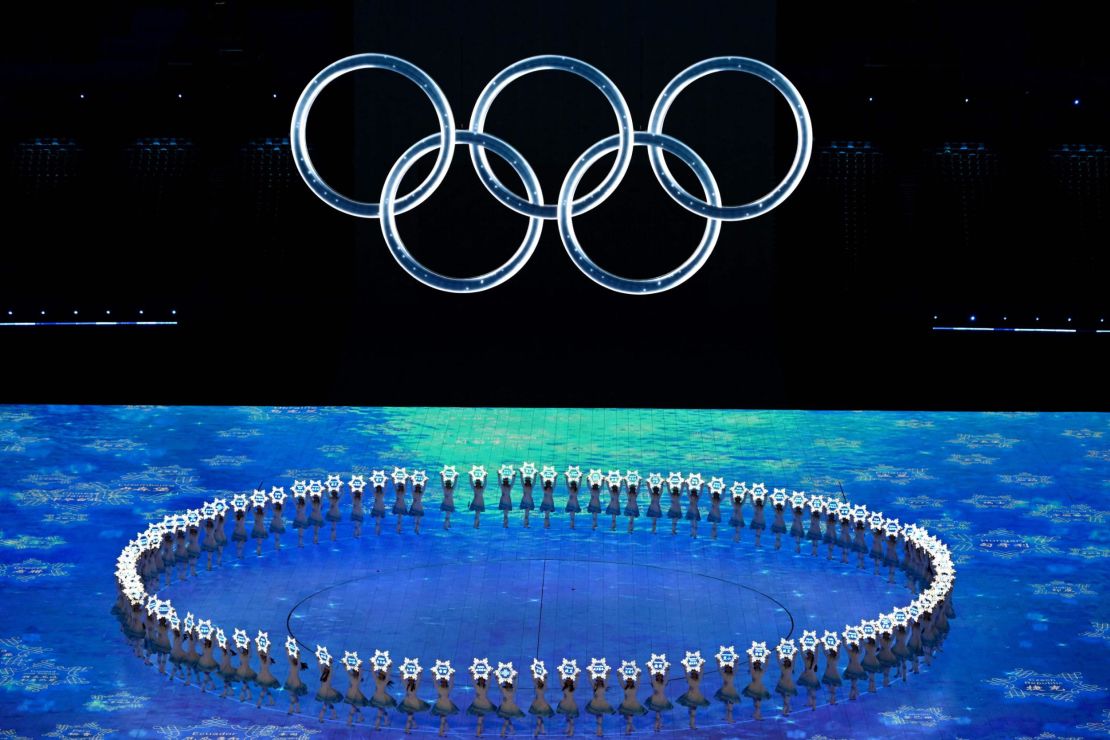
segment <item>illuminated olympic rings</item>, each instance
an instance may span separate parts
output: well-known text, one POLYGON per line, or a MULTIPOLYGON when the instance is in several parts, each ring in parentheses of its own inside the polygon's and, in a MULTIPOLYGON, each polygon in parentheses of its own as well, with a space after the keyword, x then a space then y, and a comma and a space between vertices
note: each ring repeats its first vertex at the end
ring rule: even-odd
POLYGON ((572 57, 550 55, 532 57, 512 64, 494 77, 480 94, 470 118, 470 130, 457 130, 448 99, 432 78, 410 62, 385 54, 359 54, 333 62, 312 79, 299 97, 292 117, 290 137, 295 166, 311 190, 327 205, 355 217, 379 219, 388 249, 403 269, 420 282, 443 291, 460 293, 484 291, 508 280, 522 268, 536 248, 544 220, 557 220, 563 244, 575 265, 590 279, 611 290, 632 294, 658 293, 673 288, 693 276, 705 264, 717 241, 721 221, 745 220, 763 215, 782 203, 798 186, 812 154, 812 125, 801 94, 785 76, 765 63, 745 57, 715 57, 686 68, 666 85, 653 105, 647 132, 634 131, 628 106, 616 85, 598 69, 572 57), (722 205, 715 180, 706 163, 689 146, 663 133, 664 119, 675 98, 696 79, 721 71, 745 72, 763 79, 783 95, 790 107, 798 131, 794 161, 783 180, 763 197, 742 205, 722 205), (434 106, 440 131, 417 142, 398 159, 387 175, 379 203, 360 202, 338 193, 325 182, 314 167, 307 148, 307 119, 315 99, 328 84, 342 75, 358 69, 381 69, 399 73, 419 86, 434 106), (578 75, 596 86, 612 107, 617 123, 617 133, 598 142, 581 155, 564 178, 556 204, 545 203, 538 180, 527 161, 508 143, 484 131, 486 116, 497 95, 511 82, 538 70, 558 70, 578 75), (624 278, 600 268, 583 250, 575 233, 572 218, 596 207, 612 194, 625 176, 634 146, 646 146, 653 171, 668 194, 684 208, 706 219, 707 225, 697 249, 682 265, 663 275, 645 280, 624 278), (503 205, 529 218, 527 232, 518 250, 502 266, 480 276, 459 278, 441 275, 420 264, 407 250, 398 232, 396 217, 425 201, 441 183, 452 161, 456 144, 468 144, 472 161, 481 182, 503 205), (688 192, 674 179, 663 157, 664 150, 680 158, 693 170, 704 192, 704 200, 688 192), (575 193, 583 175, 600 157, 615 149, 616 159, 604 180, 592 191, 578 198, 575 193), (438 153, 431 171, 413 191, 398 196, 399 184, 413 163, 433 150, 438 153), (502 184, 488 164, 487 148, 510 164, 526 189, 525 199, 502 184))

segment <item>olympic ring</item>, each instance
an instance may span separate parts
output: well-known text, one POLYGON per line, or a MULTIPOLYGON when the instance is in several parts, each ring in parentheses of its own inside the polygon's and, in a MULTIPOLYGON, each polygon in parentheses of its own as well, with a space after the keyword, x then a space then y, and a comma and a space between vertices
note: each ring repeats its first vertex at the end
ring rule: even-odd
MULTIPOLYGON (((706 228, 698 248, 681 266, 662 276, 644 280, 624 278, 604 270, 591 260, 579 244, 572 222, 573 209, 569 207, 580 179, 595 161, 609 151, 619 147, 616 136, 612 136, 591 147, 571 168, 560 190, 558 220, 563 243, 572 260, 587 277, 610 290, 631 294, 658 293, 674 287, 690 278, 701 268, 712 252, 719 235, 720 220, 714 217, 706 217, 706 228)), ((667 151, 682 158, 694 172, 713 206, 718 207, 720 203, 717 184, 703 159, 682 142, 664 134, 635 131, 633 144, 667 151)))
POLYGON ((629 294, 649 294, 665 291, 686 281, 705 265, 719 237, 720 222, 755 218, 776 208, 794 191, 807 169, 812 153, 812 124, 801 94, 787 78, 767 64, 747 57, 714 57, 688 67, 667 84, 653 106, 647 131, 633 131, 628 106, 616 85, 596 67, 571 57, 546 55, 524 59, 505 68, 486 85, 475 104, 468 130, 457 130, 448 100, 431 77, 408 61, 385 54, 359 54, 336 61, 320 72, 304 89, 294 109, 290 137, 296 168, 311 190, 328 205, 358 218, 380 218, 387 246, 400 266, 420 282, 445 292, 480 292, 507 281, 525 265, 538 243, 543 220, 557 219, 561 238, 573 263, 590 279, 608 289, 629 294), (675 98, 695 80, 718 71, 738 71, 754 75, 770 83, 789 102, 797 130, 797 147, 791 168, 777 186, 761 198, 743 205, 724 206, 709 167, 690 147, 662 132, 665 117, 675 98), (349 71, 375 68, 396 72, 418 84, 435 107, 440 131, 412 145, 389 170, 379 203, 358 202, 333 190, 315 170, 307 150, 307 121, 313 102, 327 84, 349 71), (557 204, 544 204, 540 185, 530 165, 510 144, 483 131, 488 110, 499 93, 514 80, 539 69, 573 72, 597 87, 608 100, 617 119, 618 132, 591 146, 575 163, 563 181, 557 204), (396 217, 425 201, 441 183, 451 163, 456 142, 469 145, 472 163, 484 187, 510 209, 529 217, 528 231, 518 250, 505 264, 483 275, 466 278, 443 276, 425 267, 409 253, 397 231, 396 217), (669 195, 684 208, 708 220, 698 249, 679 267, 659 277, 645 280, 624 278, 598 267, 579 245, 572 218, 598 206, 613 193, 626 174, 634 146, 646 146, 653 171, 669 195), (676 182, 664 161, 664 150, 680 157, 694 172, 706 195, 702 201, 676 182), (602 183, 589 193, 575 200, 576 189, 584 173, 605 153, 617 150, 616 160, 602 183), (398 199, 396 190, 413 163, 435 148, 439 151, 433 169, 417 188, 398 199), (489 168, 486 148, 506 160, 515 170, 527 190, 527 200, 508 189, 489 168))
POLYGON ((719 71, 738 71, 752 74, 768 82, 786 98, 795 120, 798 140, 795 157, 790 170, 776 188, 763 197, 744 205, 734 206, 713 206, 692 196, 674 180, 658 147, 649 148, 649 159, 657 178, 671 196, 684 207, 698 215, 715 217, 727 221, 750 219, 765 214, 785 200, 797 186, 808 165, 812 150, 812 125, 804 102, 796 88, 780 72, 760 61, 743 57, 719 57, 702 61, 687 68, 668 83, 654 104, 649 123, 648 132, 661 134, 665 117, 675 98, 690 84, 700 78, 719 71))
MULTIPOLYGON (((380 206, 382 232, 391 253, 403 269, 416 279, 428 286, 449 292, 474 292, 491 288, 509 279, 521 269, 531 256, 539 240, 543 222, 538 216, 530 216, 528 230, 522 244, 508 261, 491 272, 472 278, 452 278, 429 270, 414 258, 404 245, 397 231, 394 199, 401 181, 410 167, 426 153, 440 146, 438 135, 430 135, 406 151, 389 172, 381 197, 380 206)), ((489 134, 473 131, 458 131, 456 142, 492 150, 513 167, 524 184, 533 203, 543 203, 538 179, 524 158, 506 142, 489 134)), ((506 203, 510 195, 517 197, 502 186, 497 193, 506 203)))
MULTIPOLYGON (((479 96, 472 113, 470 129, 477 132, 483 131, 488 110, 496 96, 511 82, 529 73, 541 70, 560 70, 577 74, 598 87, 610 103, 617 118, 619 142, 617 158, 605 180, 590 193, 574 204, 573 215, 580 215, 595 207, 611 195, 620 183, 630 164, 633 138, 630 112, 623 97, 611 80, 593 66, 572 58, 560 56, 536 56, 510 65, 491 80, 479 96)), ((471 145, 471 158, 482 182, 497 197, 508 194, 507 205, 523 215, 538 216, 549 220, 557 218, 557 208, 552 205, 535 205, 524 201, 503 186, 489 168, 489 164, 481 147, 471 145)))
POLYGON ((405 60, 386 54, 359 54, 341 59, 328 66, 310 81, 298 99, 292 119, 290 141, 295 166, 311 190, 325 203, 347 214, 364 218, 380 218, 379 204, 357 201, 340 194, 330 187, 316 171, 308 152, 307 141, 307 119, 314 101, 327 85, 344 74, 361 69, 382 69, 399 73, 419 85, 432 102, 440 124, 440 153, 432 170, 421 185, 398 202, 398 212, 402 213, 415 207, 428 198, 445 177, 453 156, 455 139, 455 124, 448 100, 433 79, 422 70, 405 60))

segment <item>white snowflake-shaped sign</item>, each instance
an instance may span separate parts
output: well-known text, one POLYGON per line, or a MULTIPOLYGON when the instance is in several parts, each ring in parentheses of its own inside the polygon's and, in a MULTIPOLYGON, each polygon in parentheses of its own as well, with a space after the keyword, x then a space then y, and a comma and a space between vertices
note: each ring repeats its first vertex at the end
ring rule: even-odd
POLYGON ((267 632, 258 631, 255 641, 256 647, 259 652, 268 652, 271 644, 267 632))
POLYGON ((492 667, 487 659, 482 659, 474 658, 469 670, 474 680, 484 679, 488 680, 489 676, 492 672, 492 667))
POLYGON ((237 647, 241 650, 249 648, 250 640, 245 630, 237 628, 233 630, 233 640, 237 647))
POLYGON ((576 487, 580 484, 582 474, 579 466, 569 466, 565 473, 565 475, 568 485, 576 487))
POLYGON ((535 481, 537 473, 537 469, 534 463, 528 462, 521 463, 520 472, 523 484, 531 484, 535 481))
POLYGON ((450 681, 452 676, 456 672, 449 660, 436 660, 431 671, 436 680, 441 680, 450 681))
POLYGON ((834 632, 825 630, 823 634, 821 640, 826 650, 831 651, 838 651, 839 649, 840 643, 838 635, 834 632))
POLYGON ((734 645, 732 646, 725 646, 721 645, 715 657, 722 666, 735 666, 738 658, 734 645))
POLYGON ((375 651, 371 659, 371 664, 376 672, 377 671, 388 673, 392 662, 388 651, 375 650, 375 651))
POLYGON ((498 477, 502 484, 503 485, 508 485, 512 483, 515 477, 516 472, 512 465, 506 464, 502 464, 498 470, 498 477))
POLYGON ((638 666, 635 661, 628 661, 622 660, 618 673, 625 680, 637 681, 642 671, 638 666))
POLYGON ((686 651, 685 656, 681 662, 681 663, 687 672, 696 671, 700 671, 705 662, 701 655, 700 651, 686 651))
POLYGON ((548 672, 543 661, 534 658, 530 667, 532 676, 535 680, 544 681, 548 672))
POLYGON ((804 630, 802 636, 799 640, 800 646, 804 649, 812 652, 815 651, 819 643, 817 636, 816 631, 804 630))
POLYGON ((729 489, 733 500, 736 503, 743 503, 747 494, 747 488, 745 482, 739 481, 735 481, 729 489))
POLYGON ((341 491, 342 483, 341 477, 337 474, 329 474, 325 481, 325 485, 328 490, 336 492, 341 491))
POLYGON ((667 478, 668 485, 672 491, 680 490, 684 481, 684 480, 681 474, 676 472, 670 472, 667 478))
POLYGON ((843 634, 844 644, 855 647, 859 647, 861 636, 859 628, 854 626, 846 626, 842 634, 843 634))
POLYGON ((798 650, 798 648, 793 640, 786 638, 781 638, 779 644, 775 647, 780 659, 793 659, 798 650))
POLYGON ((653 490, 661 490, 664 480, 661 474, 656 472, 649 473, 647 480, 649 487, 653 490))
POLYGON ((785 488, 774 488, 771 497, 770 496, 773 506, 780 508, 785 508, 787 497, 787 493, 785 488))
POLYGON ((605 658, 592 658, 587 667, 589 673, 592 681, 606 678, 610 670, 605 658))
POLYGON ((211 637, 213 630, 212 622, 208 619, 198 620, 196 624, 196 634, 202 639, 207 640, 211 637))
POLYGON ((603 481, 603 475, 601 469, 590 469, 586 477, 588 483, 591 488, 600 488, 603 481))
POLYGON ((364 491, 366 484, 365 478, 361 475, 353 475, 348 482, 349 487, 353 493, 361 493, 364 491))
POLYGON ((609 488, 619 490, 623 479, 623 474, 618 470, 609 470, 605 476, 605 480, 609 488))
POLYGON ((227 642, 226 635, 222 628, 216 628, 215 633, 216 637, 216 641, 219 647, 223 650, 227 650, 227 642))
POLYGON ((404 680, 418 680, 422 669, 417 658, 411 658, 405 657, 400 665, 399 670, 401 675, 404 680))
POLYGON ((499 661, 495 673, 500 684, 513 684, 518 673, 514 668, 512 662, 503 663, 499 661))
POLYGON ((554 486, 558 475, 554 466, 548 465, 544 465, 540 474, 543 486, 554 486))
POLYGON ((288 655, 295 659, 299 658, 299 646, 296 640, 292 635, 288 635, 285 641, 285 648, 288 655))
POLYGON ((306 496, 307 490, 307 485, 305 480, 294 480, 291 490, 294 495, 302 498, 306 496))
POLYGON ((317 645, 315 651, 315 657, 320 664, 327 666, 331 666, 333 658, 326 647, 317 645))
POLYGON ((248 507, 248 497, 244 494, 237 494, 233 495, 231 504, 233 509, 238 512, 244 512, 248 507))
POLYGON ((459 476, 455 465, 445 465, 440 472, 441 479, 443 480, 445 486, 449 487, 453 487, 459 476))
POLYGON ((418 487, 421 491, 425 490, 428 479, 426 471, 421 469, 422 470, 414 470, 411 477, 414 487, 418 487))
POLYGON ((319 480, 310 480, 308 487, 308 493, 313 496, 318 497, 323 493, 323 483, 319 480))
POLYGON ((580 669, 578 668, 576 659, 568 659, 564 658, 558 667, 559 674, 564 680, 568 679, 574 681, 580 672, 580 669))
POLYGON ((250 498, 251 502, 255 507, 262 508, 264 507, 268 500, 268 496, 265 490, 258 489, 254 489, 250 498))
POLYGON ((283 505, 287 497, 283 487, 272 487, 269 497, 273 504, 278 505, 283 505))
POLYGON ((406 468, 398 467, 394 466, 391 478, 396 488, 397 487, 402 487, 409 476, 406 468))
MULTIPOLYGON (((340 663, 349 671, 358 671, 363 661, 359 657, 357 652, 345 651, 340 663)), ((387 665, 386 671, 388 668, 388 663, 387 665)))
POLYGON ((746 651, 751 661, 765 661, 769 652, 765 642, 759 642, 753 641, 747 651, 746 651))
POLYGON ((669 669, 670 664, 666 657, 666 654, 656 654, 652 653, 650 659, 647 664, 650 670, 653 675, 665 675, 669 669))
POLYGON ((374 489, 379 490, 383 489, 387 481, 387 477, 385 474, 384 470, 372 470, 369 480, 374 489))
POLYGON ((470 477, 473 484, 479 486, 484 486, 487 477, 487 473, 484 466, 477 465, 471 467, 470 473, 470 477))

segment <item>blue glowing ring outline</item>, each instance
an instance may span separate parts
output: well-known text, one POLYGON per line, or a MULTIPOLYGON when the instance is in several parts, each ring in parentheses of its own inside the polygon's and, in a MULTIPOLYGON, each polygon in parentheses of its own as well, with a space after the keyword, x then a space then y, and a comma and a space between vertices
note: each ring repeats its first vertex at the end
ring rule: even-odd
POLYGON ((653 105, 648 128, 649 133, 661 134, 666 114, 676 97, 689 85, 700 78, 719 71, 738 71, 754 75, 768 82, 787 100, 796 123, 798 141, 794 160, 788 173, 776 187, 761 198, 742 205, 728 206, 712 205, 693 196, 675 181, 659 147, 649 147, 649 157, 652 168, 661 185, 683 207, 701 216, 711 216, 726 221, 745 220, 765 214, 783 202, 799 184, 811 158, 813 142, 812 125, 807 108, 798 90, 781 72, 760 61, 745 57, 727 56, 707 59, 697 63, 682 71, 666 85, 653 105))
MULTIPOLYGON (((592 191, 574 203, 573 215, 580 215, 599 205, 613 193, 623 179, 630 163, 633 146, 633 128, 630 111, 620 91, 610 78, 594 66, 575 58, 558 55, 542 55, 524 59, 505 68, 488 83, 476 101, 469 125, 471 131, 483 133, 487 114, 496 96, 511 83, 524 75, 541 70, 552 70, 570 72, 583 78, 598 88, 609 102, 617 119, 619 143, 617 157, 604 181, 592 191)), ((532 203, 521 198, 504 186, 492 171, 482 146, 471 146, 470 152, 472 161, 481 181, 492 194, 515 211, 527 216, 552 220, 558 217, 558 206, 532 203)))
MULTIPOLYGON (((600 285, 616 292, 639 295, 663 292, 686 281, 699 271, 712 253, 719 235, 721 219, 703 214, 706 219, 706 228, 698 247, 683 264, 662 276, 646 279, 630 279, 613 274, 598 266, 583 250, 574 231, 573 220, 573 209, 569 207, 581 178, 593 163, 610 151, 619 147, 619 137, 614 135, 594 144, 577 160, 568 173, 560 190, 558 204, 558 224, 563 243, 573 263, 589 278, 600 285)), ((665 134, 636 131, 634 135, 633 146, 646 146, 651 151, 667 151, 681 158, 695 173, 709 201, 707 207, 720 208, 719 190, 707 163, 686 144, 665 134)))
POLYGON ((429 197, 445 176, 453 158, 456 135, 456 129, 450 105, 444 93, 427 73, 406 60, 391 55, 376 53, 364 53, 343 58, 326 67, 309 82, 297 100, 291 124, 290 136, 291 148, 296 168, 310 189, 323 201, 339 211, 361 218, 380 218, 380 203, 370 203, 354 200, 337 192, 326 183, 316 170, 308 153, 307 140, 307 120, 314 101, 326 86, 343 74, 362 69, 380 69, 400 74, 418 85, 431 101, 439 122, 440 153, 432 170, 419 186, 396 202, 396 213, 402 213, 417 206, 429 197))
MULTIPOLYGON (((440 146, 440 136, 430 135, 412 146, 395 162, 386 178, 380 201, 381 224, 382 232, 390 252, 402 268, 421 283, 442 291, 456 293, 472 293, 490 289, 513 277, 528 261, 536 248, 542 231, 543 219, 531 215, 525 237, 517 251, 501 266, 485 274, 467 278, 458 278, 442 275, 428 268, 414 258, 405 246, 398 232, 396 221, 397 211, 394 207, 396 193, 405 174, 423 155, 440 146)), ((542 203, 543 199, 538 178, 526 160, 507 142, 487 133, 459 130, 455 143, 488 148, 512 165, 534 202, 542 203)))

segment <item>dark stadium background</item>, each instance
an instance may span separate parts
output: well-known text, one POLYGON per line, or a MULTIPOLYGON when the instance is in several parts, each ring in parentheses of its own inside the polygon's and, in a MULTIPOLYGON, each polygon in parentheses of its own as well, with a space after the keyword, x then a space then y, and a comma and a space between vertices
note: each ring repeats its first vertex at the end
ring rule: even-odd
MULTIPOLYGON (((19 4, 6 9, 7 42, 0 54, 0 161, 6 231, 0 275, 0 322, 161 319, 179 321, 172 327, 0 327, 1 401, 911 408, 1106 408, 1108 281, 1108 71, 1103 31, 1077 4, 921 2, 830 4, 751 2, 237 2, 146 2, 68 6, 19 4), (377 226, 326 208, 299 180, 287 150, 292 105, 308 79, 333 60, 362 50, 399 54, 426 70, 444 88, 461 128, 480 89, 502 67, 533 53, 565 53, 596 64, 620 86, 641 129, 662 85, 688 64, 712 55, 749 55, 774 64, 800 88, 813 116, 816 143, 811 168, 794 196, 767 218, 724 225, 707 268, 677 290, 648 298, 610 294, 575 270, 550 223, 530 264, 508 284, 477 296, 442 295, 413 281, 391 260, 377 226), (936 331, 949 326, 1077 329, 1066 333, 936 331)), ((733 73, 699 81, 675 104, 666 127, 705 157, 730 203, 758 197, 786 171, 795 142, 787 105, 763 83, 733 73)), ((349 75, 322 94, 310 121, 310 146, 322 172, 342 191, 376 200, 387 168, 407 146, 435 130, 430 106, 412 84, 380 72, 349 75)), ((583 80, 549 71, 515 83, 495 103, 487 127, 523 152, 552 199, 573 157, 615 129, 602 97, 583 80)), ((662 193, 640 148, 618 193, 576 223, 583 242, 602 266, 640 278, 662 272, 692 251, 703 225, 662 193)), ((414 253, 434 268, 460 276, 490 269, 514 250, 526 223, 488 197, 461 146, 442 189, 399 223, 414 253)))

